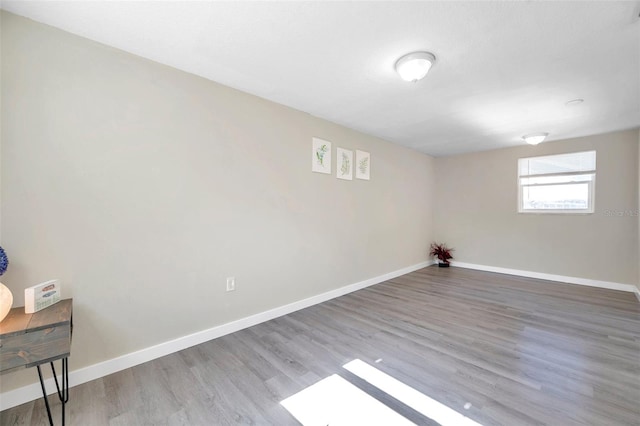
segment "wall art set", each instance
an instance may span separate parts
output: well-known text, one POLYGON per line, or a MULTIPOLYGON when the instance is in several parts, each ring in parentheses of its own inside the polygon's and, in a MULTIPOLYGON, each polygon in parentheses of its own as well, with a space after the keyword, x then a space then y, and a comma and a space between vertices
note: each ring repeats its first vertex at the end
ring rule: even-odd
MULTIPOLYGON (((355 151, 355 158, 352 150, 336 147, 336 178, 346 180, 353 180, 354 173, 357 179, 370 180, 370 173, 371 161, 369 152, 358 150, 355 151)), ((332 174, 332 146, 331 142, 318 138, 313 137, 312 140, 312 171, 315 172, 328 174, 332 174)))

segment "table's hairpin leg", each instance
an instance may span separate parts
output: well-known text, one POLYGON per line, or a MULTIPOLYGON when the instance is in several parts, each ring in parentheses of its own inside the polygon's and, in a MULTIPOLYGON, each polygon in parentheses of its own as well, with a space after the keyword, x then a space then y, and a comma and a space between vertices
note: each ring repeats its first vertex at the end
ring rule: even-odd
POLYGON ((38 373, 42 390, 45 404, 48 417, 50 426, 53 426, 53 422, 50 408, 44 383, 41 371, 40 365, 38 365, 37 368, 38 373))
MULTIPOLYGON (((62 372, 61 376, 62 388, 60 387, 53 362, 50 363, 58 395, 61 402, 62 416, 62 426, 65 426, 65 405, 69 399, 68 363, 68 358, 64 358, 61 360, 62 364, 62 372)), ((40 365, 38 365, 37 369, 39 377, 50 426, 54 426, 49 403, 40 365)))
POLYGON ((55 369, 53 361, 50 363, 54 378, 59 398, 61 402, 68 402, 69 397, 68 380, 68 358, 62 358, 62 366, 63 372, 61 380, 62 380, 62 389, 60 388, 55 369))

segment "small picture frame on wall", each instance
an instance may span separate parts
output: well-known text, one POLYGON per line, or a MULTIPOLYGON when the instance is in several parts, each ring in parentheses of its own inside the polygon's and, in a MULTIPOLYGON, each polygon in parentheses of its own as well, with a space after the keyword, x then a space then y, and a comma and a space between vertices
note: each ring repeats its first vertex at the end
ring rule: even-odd
POLYGON ((370 168, 371 166, 370 153, 364 151, 356 150, 356 164, 355 162, 356 178, 359 179, 366 180, 370 180, 370 168))
POLYGON ((318 173, 331 174, 332 170, 332 162, 331 164, 332 155, 331 142, 318 138, 313 137, 312 140, 312 171, 318 173))
POLYGON ((337 158, 336 177, 340 179, 347 180, 353 180, 353 151, 341 148, 337 148, 337 158))

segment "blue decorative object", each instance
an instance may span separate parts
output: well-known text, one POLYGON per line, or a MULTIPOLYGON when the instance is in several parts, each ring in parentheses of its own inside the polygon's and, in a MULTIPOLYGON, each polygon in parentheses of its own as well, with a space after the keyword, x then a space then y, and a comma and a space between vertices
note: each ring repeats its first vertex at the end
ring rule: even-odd
POLYGON ((0 276, 4 274, 6 272, 8 265, 8 259, 6 254, 3 248, 0 245, 0 276))

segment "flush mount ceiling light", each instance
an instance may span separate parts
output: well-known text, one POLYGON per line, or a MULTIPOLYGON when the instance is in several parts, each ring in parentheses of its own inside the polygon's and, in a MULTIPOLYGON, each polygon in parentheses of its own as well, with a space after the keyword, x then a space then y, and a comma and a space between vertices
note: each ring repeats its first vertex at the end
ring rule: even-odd
POLYGON ((568 101, 564 104, 567 106, 575 106, 583 103, 584 101, 584 99, 575 99, 568 101))
POLYGON ((426 52, 414 52, 403 56, 396 62, 395 67, 396 70, 402 79, 409 82, 416 82, 425 77, 428 72, 435 62, 436 58, 432 53, 426 52))
POLYGON ((522 137, 525 141, 527 143, 531 145, 536 145, 542 142, 549 134, 547 133, 534 133, 536 134, 532 134, 526 135, 522 137))

